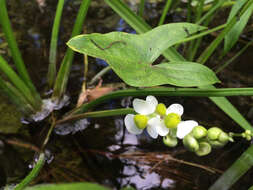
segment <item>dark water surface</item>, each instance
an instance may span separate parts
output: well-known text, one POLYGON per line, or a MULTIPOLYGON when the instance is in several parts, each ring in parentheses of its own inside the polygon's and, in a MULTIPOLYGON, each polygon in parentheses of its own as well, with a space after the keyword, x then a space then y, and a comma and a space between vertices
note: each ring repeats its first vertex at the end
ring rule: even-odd
MULTIPOLYGON (((250 144, 246 141, 238 139, 235 143, 226 145, 223 149, 213 150, 209 156, 199 157, 185 150, 181 143, 175 148, 168 148, 164 146, 161 139, 153 140, 145 133, 137 136, 129 134, 125 129, 123 122, 123 117, 109 117, 100 119, 85 119, 71 124, 63 125, 55 130, 47 146, 48 162, 33 183, 45 183, 87 181, 96 182, 117 189, 130 185, 141 190, 156 189, 199 190, 208 189, 215 181, 241 154, 250 144), (193 166, 192 163, 198 164, 193 166)), ((38 90, 43 94, 45 87, 48 62, 48 55, 51 32, 57 1, 53 0, 47 1, 45 6, 39 9, 36 1, 23 0, 18 2, 10 0, 8 6, 10 16, 25 63, 38 90)), ((170 98, 158 98, 160 102, 164 102, 167 106, 176 102, 184 105, 185 111, 183 120, 190 119, 196 120, 203 125, 209 127, 216 126, 220 127, 225 131, 241 132, 242 130, 227 116, 221 111, 207 98, 172 97, 170 98)), ((34 159, 34 153, 30 147, 22 148, 0 141, 0 187, 12 183, 18 183, 28 172, 34 159)), ((104 33, 116 30, 134 33, 132 29, 101 1, 92 1, 85 23, 85 33, 99 32, 104 33)), ((252 56, 250 48, 243 56, 227 69, 217 76, 224 82, 219 87, 246 87, 252 84, 253 78, 247 70, 250 64, 247 60, 252 56)), ((0 137, 6 140, 14 139, 18 141, 27 142, 39 146, 45 137, 49 125, 46 121, 22 126, 19 130, 19 133, 3 134, 0 137)), ((68 0, 63 12, 58 51, 58 67, 63 57, 66 49, 65 43, 69 38, 80 1, 72 1, 68 0)), ((57 114, 59 116, 74 107, 84 79, 83 70, 82 55, 76 55, 72 69, 68 87, 68 94, 72 103, 57 114)), ((234 97, 229 99, 249 121, 253 121, 250 112, 252 97, 234 97)), ((153 27, 157 23, 164 3, 147 3, 145 18, 153 27)), ((134 98, 130 97, 111 101, 97 108, 98 110, 127 107, 134 98)), ((91 58, 89 58, 89 72, 86 80, 91 79, 97 72, 106 66, 105 62, 91 58)), ((252 172, 250 171, 232 187, 233 189, 247 190, 252 184, 252 172)), ((103 84, 123 82, 111 71, 103 77, 103 84)), ((180 21, 184 19, 183 13, 176 13, 168 16, 167 23, 173 20, 180 21)), ((208 64, 212 68, 216 68, 217 61, 213 60, 208 64)), ((1 52, 8 56, 7 48, 0 48, 1 52)), ((5 41, 0 36, 0 45, 5 41)))

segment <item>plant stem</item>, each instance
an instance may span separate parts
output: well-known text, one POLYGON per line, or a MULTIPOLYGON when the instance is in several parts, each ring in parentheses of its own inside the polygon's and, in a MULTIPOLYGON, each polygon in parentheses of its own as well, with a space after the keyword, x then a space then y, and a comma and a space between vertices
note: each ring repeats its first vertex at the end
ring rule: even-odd
POLYGON ((105 74, 111 70, 111 68, 112 67, 108 66, 104 68, 94 76, 88 84, 91 85, 92 85, 97 81, 105 74))
POLYGON ((131 108, 124 108, 120 109, 116 109, 100 111, 91 112, 87 112, 82 114, 78 114, 67 116, 60 120, 56 121, 56 125, 66 122, 67 122, 80 119, 86 118, 90 118, 105 117, 114 116, 130 114, 134 114, 136 112, 131 108))

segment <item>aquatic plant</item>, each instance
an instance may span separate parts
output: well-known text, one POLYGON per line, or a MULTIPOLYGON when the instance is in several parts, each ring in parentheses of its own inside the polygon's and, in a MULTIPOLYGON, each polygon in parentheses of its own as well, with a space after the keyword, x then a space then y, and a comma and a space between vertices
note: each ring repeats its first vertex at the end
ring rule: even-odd
MULTIPOLYGON (((43 152, 54 127, 63 123, 88 117, 103 117, 119 115, 125 115, 125 123, 129 133, 140 134, 145 127, 152 138, 163 136, 163 143, 169 147, 175 147, 181 138, 185 147, 199 156, 204 156, 210 153, 213 148, 222 147, 237 136, 250 140, 252 139, 252 126, 224 96, 253 96, 253 88, 215 88, 213 84, 220 82, 213 71, 204 65, 214 53, 223 40, 225 41, 224 49, 220 54, 220 60, 236 44, 253 11, 253 0, 234 1, 225 5, 226 0, 215 0, 208 4, 204 0, 187 2, 187 22, 179 23, 164 24, 167 12, 171 9, 176 7, 178 2, 174 3, 170 0, 167 1, 157 27, 152 28, 141 18, 144 12, 145 0, 141 0, 138 16, 125 4, 120 0, 105 0, 105 2, 139 34, 128 34, 121 32, 114 32, 106 34, 87 34, 76 36, 81 33, 82 26, 91 0, 82 0, 72 33, 72 37, 67 44, 69 46, 57 74, 56 69, 57 40, 61 16, 65 0, 59 0, 54 23, 50 47, 48 78, 48 88, 53 88, 52 98, 43 100, 35 88, 29 76, 23 61, 13 34, 7 12, 5 0, 0 0, 0 23, 11 52, 18 74, 8 64, 2 56, 0 56, 0 71, 4 75, 0 77, 0 86, 3 91, 19 108, 26 116, 38 118, 37 113, 43 112, 41 121, 54 110, 61 108, 62 101, 67 102, 65 94, 71 66, 75 51, 87 55, 106 60, 110 66, 105 71, 112 69, 130 87, 125 90, 121 90, 101 95, 91 102, 85 103, 70 111, 61 118, 55 118, 51 114, 50 129, 42 145, 39 160, 31 172, 15 189, 24 189, 34 178, 39 172, 45 160, 43 152), (183 107, 176 103, 167 108, 164 104, 158 103, 154 96, 202 96, 207 97, 236 122, 245 131, 238 134, 231 132, 227 133, 217 127, 206 128, 193 120, 182 121, 183 107), (121 98, 127 96, 148 96, 146 100, 134 99, 133 108, 98 111, 91 111, 95 106, 114 98, 121 98), (214 17, 218 9, 224 6, 233 6, 226 23, 211 29, 206 28, 214 17), (215 31, 221 31, 218 35, 205 49, 200 51, 200 47, 203 37, 215 31), (185 59, 177 50, 177 46, 185 44, 185 59), (166 59, 159 63, 154 63, 161 54, 166 59), (173 85, 177 87, 152 87, 165 84, 173 85), (183 87, 199 87, 197 88, 181 88, 183 87)), ((250 146, 242 155, 217 181, 210 189, 227 189, 241 177, 253 164, 253 146, 250 146), (241 168, 243 162, 247 162, 248 166, 241 168)), ((104 189, 95 185, 85 184, 58 185, 57 190, 66 188, 77 189, 88 187, 104 189)), ((215 72, 219 72, 251 45, 252 41, 247 43, 243 49, 230 60, 219 66, 215 72)), ((54 185, 27 187, 27 189, 49 189, 56 188, 54 185)), ((86 90, 85 82, 82 91, 86 90)))

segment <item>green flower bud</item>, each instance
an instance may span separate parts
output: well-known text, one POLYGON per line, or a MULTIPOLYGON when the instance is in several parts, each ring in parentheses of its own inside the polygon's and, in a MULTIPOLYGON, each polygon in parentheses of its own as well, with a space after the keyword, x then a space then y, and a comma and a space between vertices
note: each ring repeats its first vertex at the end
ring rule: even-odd
POLYGON ((219 136, 218 138, 218 142, 219 141, 222 143, 227 143, 228 142, 230 137, 229 136, 228 134, 222 131, 219 136))
POLYGON ((252 136, 250 135, 252 135, 250 130, 245 130, 245 134, 248 135, 252 136))
POLYGON ((181 118, 178 114, 172 113, 169 114, 165 117, 164 122, 167 128, 176 128, 179 123, 180 123, 181 119, 181 118))
POLYGON ((160 115, 162 116, 166 115, 166 106, 162 103, 161 103, 157 105, 156 110, 155 112, 160 115))
POLYGON ((183 138, 183 143, 186 148, 190 151, 195 152, 199 149, 199 143, 197 141, 192 135, 189 134, 187 135, 183 138))
POLYGON ((199 144, 199 148, 195 153, 199 156, 204 156, 210 153, 211 151, 211 145, 209 143, 205 142, 200 142, 199 144))
POLYGON ((226 143, 223 143, 217 140, 209 140, 208 143, 214 148, 219 148, 223 147, 226 143))
POLYGON ((207 134, 207 130, 202 126, 198 126, 194 127, 194 128, 191 133, 192 133, 193 137, 197 139, 200 139, 206 136, 207 134))
POLYGON ((177 138, 173 137, 169 135, 163 137, 163 142, 166 146, 171 147, 175 147, 177 144, 178 143, 177 138))
POLYGON ((252 137, 250 135, 246 135, 246 140, 250 141, 252 137))
POLYGON ((139 129, 144 129, 147 125, 148 120, 147 116, 139 114, 138 114, 134 116, 134 121, 136 125, 139 129))
POLYGON ((213 140, 217 140, 219 136, 222 131, 221 129, 216 127, 211 127, 213 128, 208 129, 207 134, 208 139, 213 140))

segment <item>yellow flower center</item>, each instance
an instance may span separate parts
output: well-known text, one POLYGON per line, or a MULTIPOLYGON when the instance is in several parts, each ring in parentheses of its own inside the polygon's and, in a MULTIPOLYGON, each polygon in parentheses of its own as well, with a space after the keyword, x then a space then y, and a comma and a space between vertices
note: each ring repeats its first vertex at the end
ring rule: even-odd
POLYGON ((138 114, 134 116, 134 121, 136 125, 139 129, 144 129, 147 125, 148 120, 147 116, 139 114, 138 114))
POLYGON ((162 103, 161 103, 157 105, 156 109, 156 113, 162 116, 166 115, 166 106, 162 103))
POLYGON ((181 118, 178 114, 172 113, 169 114, 165 117, 164 122, 167 128, 176 128, 179 123, 181 122, 181 118))

